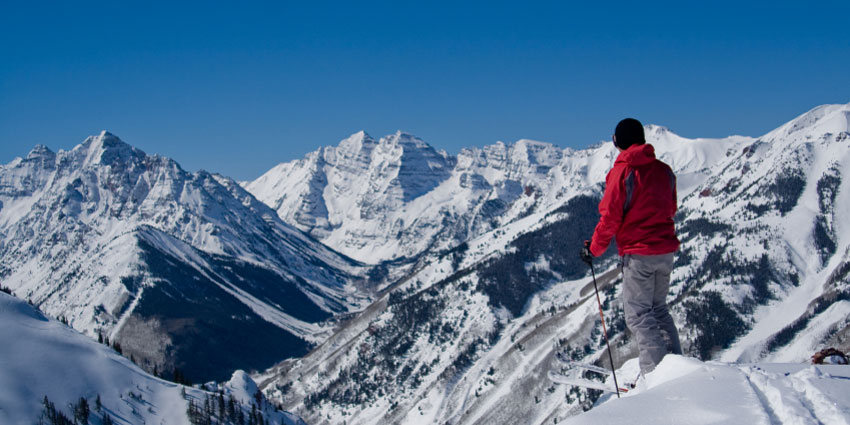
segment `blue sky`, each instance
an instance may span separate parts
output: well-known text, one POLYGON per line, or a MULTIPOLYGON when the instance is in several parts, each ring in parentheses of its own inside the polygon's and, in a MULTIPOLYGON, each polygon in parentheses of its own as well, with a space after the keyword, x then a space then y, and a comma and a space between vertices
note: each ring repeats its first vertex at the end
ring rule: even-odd
POLYGON ((791 3, 701 2, 580 3, 560 2, 249 2, 5 2, 0 5, 0 164, 24 155, 39 142, 55 150, 68 149, 104 128, 149 153, 173 157, 188 170, 206 169, 242 180, 253 179, 280 162, 297 159, 322 145, 333 145, 361 128, 377 138, 401 129, 453 154, 465 147, 529 138, 580 149, 610 136, 617 121, 626 116, 661 125, 687 137, 758 136, 822 103, 850 103, 850 39, 847 35, 848 2, 791 3))

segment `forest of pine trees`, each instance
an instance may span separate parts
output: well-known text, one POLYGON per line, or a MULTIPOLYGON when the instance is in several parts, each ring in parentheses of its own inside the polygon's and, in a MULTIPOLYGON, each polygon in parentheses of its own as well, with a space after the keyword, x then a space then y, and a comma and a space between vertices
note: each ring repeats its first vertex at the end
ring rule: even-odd
POLYGON ((262 407, 264 400, 261 393, 257 392, 251 404, 251 412, 246 416, 241 402, 234 399, 230 394, 226 398, 222 390, 213 395, 207 393, 202 403, 194 398, 186 397, 189 403, 187 414, 191 424, 197 425, 273 425, 264 417, 262 407))
MULTIPOLYGON (((225 396, 221 390, 213 394, 207 393, 202 402, 186 395, 185 388, 182 395, 189 403, 187 415, 191 423, 195 425, 277 425, 269 421, 263 413, 262 405, 266 402, 259 390, 255 395, 251 403, 250 413, 244 414, 247 409, 239 400, 234 399, 231 395, 225 396)), ((70 406, 72 415, 68 416, 55 406, 45 395, 42 401, 43 408, 38 420, 37 425, 88 425, 92 413, 89 401, 81 396, 78 401, 70 406)), ((95 416, 100 416, 102 425, 113 425, 114 421, 104 410, 99 393, 95 400, 95 416)), ((141 396, 130 392, 130 397, 139 401, 141 396)), ((280 411, 277 407, 269 404, 276 411, 280 411)))

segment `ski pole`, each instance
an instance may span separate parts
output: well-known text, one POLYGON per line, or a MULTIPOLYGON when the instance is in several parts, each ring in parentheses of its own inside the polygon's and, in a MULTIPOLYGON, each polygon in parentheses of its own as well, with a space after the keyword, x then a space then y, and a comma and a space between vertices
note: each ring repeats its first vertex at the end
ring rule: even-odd
POLYGON ((618 399, 620 398, 620 392, 619 387, 616 376, 612 353, 611 352, 610 341, 609 343, 607 332, 601 301, 595 276, 595 273, 592 262, 587 262, 590 266, 597 300, 599 309, 600 317, 602 322, 603 332, 605 339, 608 351, 609 358, 611 366, 612 374, 614 380, 616 392, 618 399))

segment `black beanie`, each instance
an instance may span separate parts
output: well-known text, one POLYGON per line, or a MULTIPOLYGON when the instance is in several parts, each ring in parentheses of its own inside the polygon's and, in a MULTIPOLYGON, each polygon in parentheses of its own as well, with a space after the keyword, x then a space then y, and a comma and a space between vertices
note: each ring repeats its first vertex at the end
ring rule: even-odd
POLYGON ((633 145, 641 145, 645 143, 644 129, 640 121, 632 118, 626 118, 618 123, 615 130, 615 146, 616 146, 624 150, 633 145))

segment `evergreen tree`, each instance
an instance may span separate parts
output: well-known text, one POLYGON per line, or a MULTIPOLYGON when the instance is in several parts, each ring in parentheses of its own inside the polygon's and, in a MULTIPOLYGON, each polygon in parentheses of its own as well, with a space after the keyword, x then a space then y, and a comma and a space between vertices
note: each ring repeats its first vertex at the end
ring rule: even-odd
POLYGON ((50 402, 46 394, 43 399, 43 411, 40 418, 40 422, 43 423, 46 419, 46 423, 52 425, 73 425, 74 423, 60 411, 56 410, 54 403, 50 402))
POLYGON ((78 403, 74 405, 74 416, 75 420, 83 424, 88 424, 88 419, 90 415, 90 410, 88 402, 86 398, 81 397, 78 402, 78 403))
POLYGON ((227 407, 228 413, 228 417, 231 421, 235 421, 236 419, 236 414, 235 403, 231 393, 228 397, 228 403, 227 407))
POLYGON ((102 408, 102 404, 100 395, 98 392, 95 403, 95 407, 97 412, 101 412, 102 408))
POLYGON ((200 413, 194 399, 190 399, 188 408, 187 413, 190 423, 197 425, 201 423, 200 417, 200 413))
POLYGON ((183 373, 179 368, 175 367, 173 371, 173 382, 184 385, 185 386, 191 386, 191 381, 188 380, 183 373))
POLYGON ((213 410, 212 404, 215 402, 210 397, 208 393, 205 397, 204 404, 203 419, 203 423, 208 425, 212 423, 213 410))
POLYGON ((225 418, 226 412, 225 400, 224 399, 223 391, 218 392, 218 416, 219 420, 223 422, 225 418))

